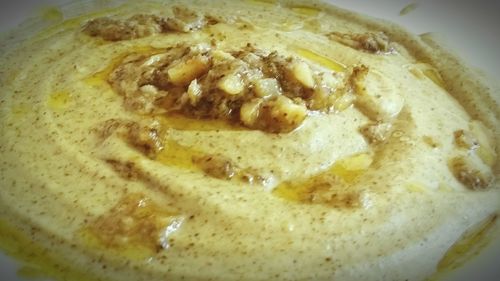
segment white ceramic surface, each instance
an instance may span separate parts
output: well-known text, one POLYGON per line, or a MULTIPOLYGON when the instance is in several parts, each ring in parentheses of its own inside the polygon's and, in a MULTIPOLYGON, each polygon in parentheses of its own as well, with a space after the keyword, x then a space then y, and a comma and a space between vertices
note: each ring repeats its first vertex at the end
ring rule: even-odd
MULTIPOLYGON (((500 79, 500 21, 500 1, 494 0, 459 1, 445 0, 418 0, 414 1, 406 0, 378 0, 374 1, 360 0, 330 0, 329 2, 341 7, 357 11, 368 15, 398 23, 414 33, 434 32, 438 38, 466 60, 468 64, 482 72, 494 82, 498 83, 500 79), (399 15, 400 10, 410 3, 416 3, 417 7, 411 12, 403 16, 399 15)), ((491 281, 500 281, 500 237, 495 242, 461 268, 443 277, 442 281, 470 281, 474 280, 491 281)), ((69 2, 69 0, 23 0, 9 1, 1 0, 0 5, 0 33, 12 28, 44 7, 69 2)), ((0 280, 7 281, 27 281, 17 275, 18 264, 13 260, 0 253, 0 280)), ((46 280, 36 279, 42 281, 46 280)))

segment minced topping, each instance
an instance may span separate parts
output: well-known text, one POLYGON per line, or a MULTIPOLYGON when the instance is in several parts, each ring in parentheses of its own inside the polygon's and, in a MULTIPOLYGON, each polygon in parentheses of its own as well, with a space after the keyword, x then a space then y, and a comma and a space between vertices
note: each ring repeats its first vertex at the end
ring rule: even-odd
POLYGON ((385 33, 381 32, 354 33, 349 33, 333 32, 328 34, 329 38, 352 48, 370 53, 379 54, 388 53, 392 51, 392 49, 389 38, 385 33))
POLYGON ((173 211, 158 205, 145 195, 140 193, 132 193, 125 196, 112 208, 107 213, 100 216, 91 221, 85 230, 103 246, 116 249, 137 248, 145 248, 150 251, 156 252, 164 248, 168 248, 168 241, 165 240, 165 231, 171 225, 182 222, 182 218, 176 215, 173 211))
POLYGON ((450 160, 450 168, 456 178, 468 188, 472 190, 482 190, 490 187, 494 179, 490 169, 482 164, 477 162, 474 158, 465 156, 460 156, 462 157, 457 157, 450 160))
POLYGON ((100 37, 108 41, 117 41, 135 39, 161 33, 176 32, 188 32, 196 30, 214 22, 214 18, 208 18, 183 6, 174 6, 172 9, 173 17, 162 17, 157 15, 147 14, 140 14, 132 16, 126 19, 115 19, 107 17, 93 19, 84 25, 83 32, 91 36, 100 37))
POLYGON ((483 190, 491 187, 494 177, 492 169, 496 161, 490 159, 496 159, 496 155, 495 148, 491 141, 491 132, 483 125, 479 122, 475 120, 469 123, 469 128, 465 129, 459 129, 453 133, 455 148, 458 155, 449 160, 449 165, 450 169, 455 177, 465 186, 472 190, 483 190))
POLYGON ((125 140, 131 147, 133 147, 148 157, 153 158, 163 149, 163 133, 159 122, 152 120, 145 120, 139 123, 134 121, 114 119, 109 119, 97 128, 96 128, 98 135, 101 140, 104 140, 115 134, 120 138, 125 140))
POLYGON ((165 114, 180 113, 191 118, 202 119, 222 119, 251 128, 273 133, 284 133, 289 132, 300 126, 310 111, 330 112, 347 108, 346 103, 352 103, 355 97, 352 91, 350 75, 358 75, 357 70, 347 75, 326 70, 306 62, 298 57, 280 55, 276 52, 257 49, 249 45, 246 49, 234 51, 223 51, 207 45, 198 45, 190 47, 179 46, 151 56, 131 54, 110 74, 108 80, 115 90, 124 97, 125 106, 129 109, 144 114, 152 113, 165 114))

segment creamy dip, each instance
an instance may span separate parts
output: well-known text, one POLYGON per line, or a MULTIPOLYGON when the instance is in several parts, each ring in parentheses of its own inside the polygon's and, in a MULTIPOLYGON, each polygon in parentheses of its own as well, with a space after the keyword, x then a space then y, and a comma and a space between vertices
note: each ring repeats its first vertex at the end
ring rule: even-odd
MULTIPOLYGON (((373 20, 318 2, 250 1, 196 1, 132 2, 104 10, 98 2, 73 7, 90 12, 55 24, 34 35, 19 28, 2 47, 0 82, 0 215, 4 249, 29 261, 50 277, 65 280, 424 280, 435 271, 450 247, 473 227, 494 226, 500 206, 497 155, 500 132, 498 93, 488 88, 456 58, 427 37, 416 37, 389 23, 373 20)), ((59 12, 53 10, 52 21, 61 20, 59 12)))

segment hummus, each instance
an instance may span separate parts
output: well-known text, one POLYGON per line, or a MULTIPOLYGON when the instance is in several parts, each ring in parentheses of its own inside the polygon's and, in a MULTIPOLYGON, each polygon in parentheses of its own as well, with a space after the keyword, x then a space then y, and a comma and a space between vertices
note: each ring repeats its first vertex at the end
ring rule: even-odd
POLYGON ((452 55, 428 38, 415 36, 389 23, 373 20, 319 2, 271 1, 198 1, 132 2, 104 9, 102 1, 67 6, 79 15, 62 22, 60 11, 53 11, 49 19, 58 22, 34 35, 29 28, 15 30, 12 38, 2 43, 0 82, 0 214, 3 249, 26 260, 53 279, 71 280, 423 280, 435 272, 439 264, 450 264, 449 249, 473 228, 493 228, 500 206, 499 168, 497 158, 500 130, 498 93, 490 89, 452 55))

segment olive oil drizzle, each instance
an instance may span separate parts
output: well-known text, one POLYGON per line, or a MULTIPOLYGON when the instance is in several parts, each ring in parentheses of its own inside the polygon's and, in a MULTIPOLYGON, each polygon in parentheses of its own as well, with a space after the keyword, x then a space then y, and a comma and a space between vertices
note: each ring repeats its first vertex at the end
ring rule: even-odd
POLYGON ((24 232, 20 230, 4 219, 0 219, 0 248, 8 255, 13 257, 20 262, 20 267, 17 274, 22 277, 29 278, 51 278, 58 281, 106 281, 105 279, 94 276, 88 271, 83 268, 79 269, 73 266, 69 261, 64 259, 45 247, 34 241, 24 232))

